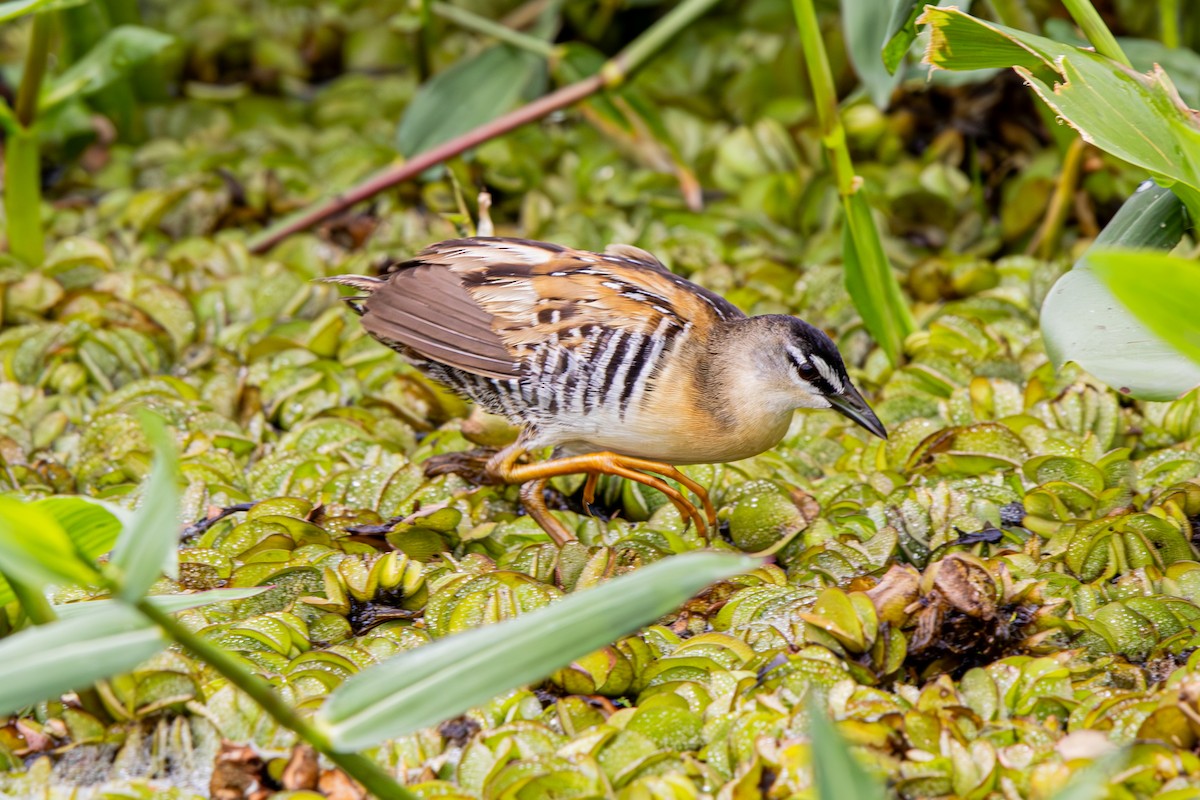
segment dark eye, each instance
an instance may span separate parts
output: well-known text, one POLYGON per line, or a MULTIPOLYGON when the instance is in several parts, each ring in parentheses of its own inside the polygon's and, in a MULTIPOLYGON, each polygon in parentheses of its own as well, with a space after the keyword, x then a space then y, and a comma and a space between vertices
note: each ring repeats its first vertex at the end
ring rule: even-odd
POLYGON ((805 363, 801 364, 797 364, 797 368, 800 375, 806 380, 810 381, 817 377, 818 373, 817 368, 810 363, 805 363))

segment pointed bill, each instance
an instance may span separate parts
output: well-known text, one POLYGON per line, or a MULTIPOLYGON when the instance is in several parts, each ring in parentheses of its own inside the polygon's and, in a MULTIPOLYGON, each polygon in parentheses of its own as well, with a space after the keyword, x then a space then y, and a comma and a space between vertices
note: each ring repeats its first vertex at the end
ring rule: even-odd
POLYGON ((855 422, 871 433, 883 439, 887 439, 887 431, 882 423, 858 391, 851 385, 847 385, 845 391, 838 395, 830 395, 826 397, 834 409, 855 422))

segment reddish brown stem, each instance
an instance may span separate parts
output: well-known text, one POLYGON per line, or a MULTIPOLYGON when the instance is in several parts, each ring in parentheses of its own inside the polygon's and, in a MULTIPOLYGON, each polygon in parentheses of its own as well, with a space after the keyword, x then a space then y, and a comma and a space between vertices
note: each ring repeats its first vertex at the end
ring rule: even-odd
POLYGON ((397 166, 387 168, 346 192, 302 210, 250 238, 247 245, 253 253, 261 253, 288 236, 344 211, 354 204, 415 176, 427 169, 484 142, 578 102, 604 89, 614 89, 643 67, 666 45, 676 40, 680 33, 717 4, 718 0, 680 0, 669 12, 605 64, 597 74, 565 87, 397 166))
POLYGON ((469 149, 591 96, 605 87, 605 80, 601 73, 562 88, 452 140, 420 154, 405 162, 382 170, 351 189, 308 207, 250 238, 248 246, 252 252, 259 253, 266 251, 291 234, 304 230, 323 220, 341 213, 361 201, 418 175, 427 169, 456 156, 469 149))

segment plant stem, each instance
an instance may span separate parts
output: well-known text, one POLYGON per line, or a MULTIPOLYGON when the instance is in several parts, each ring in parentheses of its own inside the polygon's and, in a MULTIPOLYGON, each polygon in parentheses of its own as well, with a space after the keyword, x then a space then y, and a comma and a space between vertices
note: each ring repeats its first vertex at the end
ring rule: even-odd
POLYGON ((177 621, 172 615, 159 609, 144 598, 134 604, 137 610, 160 627, 172 638, 250 697, 279 724, 290 729, 340 767, 351 777, 363 785, 370 794, 383 800, 416 800, 416 795, 401 786, 377 763, 359 754, 341 753, 333 749, 324 733, 298 712, 263 679, 249 670, 233 654, 214 644, 177 621))
POLYGON ((32 126, 36 122, 38 101, 47 63, 50 37, 50 15, 44 13, 34 15, 24 70, 15 101, 15 115, 20 129, 10 133, 6 142, 4 200, 7 219, 7 235, 10 251, 13 256, 31 266, 38 266, 44 258, 45 248, 40 212, 41 202, 40 146, 32 126))
POLYGON ((432 13, 463 28, 482 34, 549 59, 555 56, 557 48, 552 44, 539 38, 522 33, 493 20, 476 14, 466 9, 443 2, 433 2, 430 6, 432 13))
POLYGON ((7 221, 7 236, 11 255, 30 266, 38 266, 44 258, 45 248, 41 217, 41 203, 40 144, 36 134, 26 129, 20 129, 10 133, 5 144, 5 177, 4 198, 7 221))
POLYGON ((1057 246, 1077 188, 1086 145, 1082 138, 1076 137, 1068 148, 1064 158, 1059 177, 1042 223, 1026 250, 1027 254, 1036 253, 1041 259, 1050 259, 1057 246))
POLYGON ((25 128, 29 128, 35 120, 39 95, 47 64, 50 34, 50 14, 41 13, 35 15, 33 19, 29 49, 26 55, 24 70, 16 98, 15 111, 19 123, 25 128))
POLYGON ((580 101, 602 90, 619 87, 656 55, 658 51, 695 20, 714 6, 719 0, 683 0, 626 48, 604 64, 599 73, 559 89, 433 149, 417 155, 407 162, 386 168, 345 192, 319 202, 283 219, 250 238, 247 244, 252 253, 264 252, 288 236, 344 211, 360 201, 416 176, 430 167, 456 156, 469 149, 580 101))
POLYGON ((51 605, 41 590, 14 579, 5 572, 4 577, 7 581, 29 621, 36 625, 43 625, 56 621, 57 617, 51 605))
POLYGON ((859 192, 861 180, 855 173, 840 114, 836 90, 813 0, 793 0, 793 8, 800 35, 800 44, 811 84, 822 142, 827 153, 843 208, 845 232, 844 251, 845 277, 847 288, 866 326, 895 366, 903 359, 903 341, 915 328, 915 323, 886 255, 868 205, 859 192))
POLYGON ((1063 0, 1063 4, 1097 52, 1128 67, 1133 68, 1131 63, 1102 19, 1090 0, 1063 0))
POLYGON ((1180 0, 1159 0, 1160 27, 1162 43, 1169 48, 1174 49, 1181 47, 1180 12, 1180 0))

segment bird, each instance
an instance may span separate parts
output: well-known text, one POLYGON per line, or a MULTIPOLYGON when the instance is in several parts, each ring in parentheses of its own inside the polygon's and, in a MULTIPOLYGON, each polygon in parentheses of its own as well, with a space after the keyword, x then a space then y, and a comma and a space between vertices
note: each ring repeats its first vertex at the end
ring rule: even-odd
POLYGON ((492 482, 521 485, 519 496, 526 511, 559 546, 576 537, 548 509, 543 492, 550 477, 585 473, 584 500, 590 504, 599 475, 621 476, 663 492, 704 537, 716 524, 716 513, 705 489, 677 468, 681 465, 738 461, 768 450, 784 438, 796 409, 833 409, 882 439, 887 430, 850 379, 837 346, 823 330, 797 317, 779 314, 748 316, 720 295, 673 273, 652 254, 631 245, 613 244, 600 253, 526 239, 482 236, 439 242, 373 276, 337 275, 322 280, 355 288, 360 294, 344 298, 370 336, 398 352, 418 371, 520 427, 516 441, 488 458, 483 472, 492 482), (532 463, 523 458, 552 447, 551 459, 532 463), (701 509, 666 480, 673 480, 698 498, 701 509))

